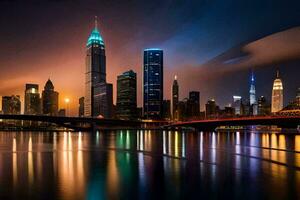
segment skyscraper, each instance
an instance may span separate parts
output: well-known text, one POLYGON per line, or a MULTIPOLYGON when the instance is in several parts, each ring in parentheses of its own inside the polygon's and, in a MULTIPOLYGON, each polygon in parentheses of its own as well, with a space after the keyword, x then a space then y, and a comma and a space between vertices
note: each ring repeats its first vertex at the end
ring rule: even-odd
POLYGON ((105 118, 112 118, 113 108, 113 88, 112 84, 111 84, 103 82, 95 85, 93 89, 94 90, 93 94, 93 116, 97 116, 105 118))
POLYGON ((249 92, 250 96, 250 104, 251 106, 256 103, 256 95, 255 84, 255 80, 253 70, 251 76, 250 88, 249 92))
POLYGON ((235 115, 242 115, 242 97, 240 96, 233 96, 233 107, 235 111, 235 115))
POLYGON ((84 115, 84 97, 80 97, 82 98, 79 98, 79 109, 78 114, 79 112, 78 116, 80 117, 83 117, 84 115))
POLYGON ((38 84, 26 84, 25 87, 25 100, 24 105, 25 103, 24 110, 24 114, 35 115, 40 114, 41 109, 40 96, 39 92, 39 88, 38 84))
POLYGON ((189 94, 189 100, 188 107, 189 113, 189 117, 198 117, 200 114, 200 92, 198 91, 190 91, 189 94))
POLYGON ((279 71, 277 71, 276 78, 274 81, 273 85, 272 94, 271 112, 274 113, 279 111, 282 110, 283 106, 283 85, 281 80, 279 76, 279 71))
POLYGON ((174 120, 178 120, 179 115, 178 117, 179 112, 178 110, 179 94, 179 87, 177 79, 177 76, 175 75, 172 87, 172 91, 171 106, 171 111, 172 119, 174 120))
POLYGON ((260 96, 262 97, 258 98, 258 115, 265 116, 270 114, 271 109, 270 102, 269 104, 264 96, 260 96))
POLYGON ((160 49, 144 49, 143 82, 143 113, 145 118, 150 119, 158 119, 162 117, 163 97, 163 51, 160 49))
POLYGON ((123 119, 136 119, 137 117, 137 83, 136 74, 134 71, 130 70, 125 72, 117 77, 117 104, 116 102, 117 109, 116 113, 118 118, 123 119))
POLYGON ((3 114, 20 114, 21 112, 21 103, 20 96, 18 95, 14 95, 10 96, 3 96, 2 99, 2 108, 3 114))
POLYGON ((95 112, 95 104, 97 104, 100 102, 95 102, 94 95, 95 97, 94 90, 95 86, 100 83, 106 83, 106 64, 105 47, 104 42, 100 33, 98 29, 97 18, 95 18, 95 26, 90 35, 87 41, 86 48, 86 62, 85 85, 85 94, 84 103, 85 109, 84 107, 85 116, 96 116, 99 114, 95 112))
POLYGON ((253 115, 257 115, 257 107, 256 94, 255 83, 255 79, 253 71, 252 71, 251 75, 250 88, 249 92, 250 98, 250 106, 251 114, 253 115))
POLYGON ((58 99, 59 95, 58 92, 54 91, 54 86, 51 80, 49 78, 45 85, 44 89, 42 93, 42 108, 43 114, 47 115, 56 116, 58 113, 58 99))

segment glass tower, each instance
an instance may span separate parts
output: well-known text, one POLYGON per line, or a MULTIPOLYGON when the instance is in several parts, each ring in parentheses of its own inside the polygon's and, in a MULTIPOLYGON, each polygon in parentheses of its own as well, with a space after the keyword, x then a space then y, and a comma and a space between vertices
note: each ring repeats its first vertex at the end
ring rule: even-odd
POLYGON ((95 26, 90 35, 87 42, 86 47, 86 62, 85 85, 85 89, 84 108, 84 112, 85 116, 95 116, 99 115, 96 113, 94 108, 97 103, 94 98, 95 94, 94 93, 94 88, 101 83, 106 83, 106 64, 105 47, 104 42, 98 28, 97 22, 97 18, 95 18, 95 26))
POLYGON ((136 74, 134 71, 130 70, 130 71, 125 72, 117 77, 117 105, 116 103, 117 109, 117 113, 118 118, 123 119, 128 119, 126 120, 132 119, 136 119, 137 117, 137 83, 136 74))
POLYGON ((177 76, 175 76, 172 87, 172 92, 171 107, 172 119, 174 120, 178 120, 178 113, 179 115, 178 111, 179 95, 179 87, 177 79, 177 76))
POLYGON ((163 51, 160 49, 144 49, 143 82, 143 113, 145 118, 150 119, 159 119, 162 117, 163 97, 163 51))
POLYGON ((42 110, 43 114, 48 115, 56 116, 58 113, 58 100, 59 96, 58 92, 54 91, 54 86, 51 80, 49 78, 45 85, 44 89, 42 93, 42 110))
POLYGON ((279 71, 277 71, 276 78, 274 81, 273 86, 272 95, 272 99, 271 112, 274 113, 279 111, 282 110, 283 106, 283 85, 281 80, 279 76, 279 71))
POLYGON ((251 77, 250 88, 249 92, 250 96, 250 105, 253 106, 251 105, 256 104, 256 97, 255 82, 254 74, 252 71, 251 77))
POLYGON ((39 92, 39 88, 38 84, 26 84, 25 87, 25 95, 24 100, 25 98, 24 114, 35 115, 36 115, 40 114, 41 108, 40 96, 39 92))

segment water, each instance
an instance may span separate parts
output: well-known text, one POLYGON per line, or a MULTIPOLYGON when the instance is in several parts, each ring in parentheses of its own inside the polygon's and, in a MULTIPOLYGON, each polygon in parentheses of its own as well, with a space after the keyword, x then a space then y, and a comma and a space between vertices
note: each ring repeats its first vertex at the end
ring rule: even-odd
POLYGON ((300 135, 288 135, 272 133, 246 133, 242 132, 228 133, 205 133, 165 131, 123 131, 109 131, 94 133, 70 133, 0 132, 0 199, 121 199, 183 199, 209 199, 300 199, 300 135))

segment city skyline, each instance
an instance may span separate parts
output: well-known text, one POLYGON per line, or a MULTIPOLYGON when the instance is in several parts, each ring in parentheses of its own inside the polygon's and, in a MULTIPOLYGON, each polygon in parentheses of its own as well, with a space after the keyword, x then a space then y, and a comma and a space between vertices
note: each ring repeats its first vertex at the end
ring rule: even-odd
MULTIPOLYGON (((222 71, 224 62, 219 63, 223 56, 229 54, 235 58, 238 54, 232 50, 238 49, 240 43, 249 44, 256 47, 256 43, 275 37, 275 41, 282 42, 282 37, 276 38, 277 34, 285 35, 290 34, 293 41, 298 38, 299 28, 290 29, 299 25, 297 17, 288 17, 280 23, 272 22, 269 30, 258 29, 255 33, 243 33, 236 41, 224 46, 210 45, 218 51, 214 53, 213 49, 207 52, 196 51, 202 46, 208 46, 194 37, 192 42, 199 41, 193 44, 189 41, 183 40, 177 44, 173 42, 176 38, 185 37, 188 33, 180 31, 172 35, 165 35, 163 41, 154 30, 153 38, 145 37, 145 40, 127 40, 132 32, 128 31, 123 36, 116 40, 109 27, 123 30, 122 19, 119 19, 118 23, 113 23, 108 14, 96 10, 85 12, 82 20, 76 15, 73 19, 67 18, 61 22, 50 20, 51 13, 46 12, 43 19, 30 22, 29 27, 39 27, 46 23, 51 25, 45 27, 43 41, 49 41, 49 51, 46 58, 43 47, 36 47, 39 37, 35 37, 29 42, 27 35, 16 36, 16 41, 22 40, 21 45, 13 43, 9 44, 3 41, 4 48, 15 55, 14 59, 5 52, 1 54, 1 66, 5 66, 1 78, 0 95, 20 95, 23 103, 23 97, 24 84, 29 82, 36 83, 42 86, 45 80, 50 77, 60 94, 60 106, 64 107, 63 99, 67 97, 71 99, 71 109, 75 115, 78 109, 78 98, 84 95, 84 48, 85 42, 93 23, 94 14, 100 17, 99 24, 108 47, 107 64, 107 78, 114 86, 114 104, 116 100, 116 81, 117 75, 131 69, 137 72, 138 98, 138 105, 142 106, 141 95, 141 77, 142 55, 143 49, 150 47, 158 47, 164 50, 165 59, 164 84, 164 99, 171 99, 171 87, 174 75, 179 74, 178 79, 180 83, 180 100, 187 96, 189 91, 196 90, 201 92, 201 110, 203 110, 205 102, 210 98, 215 98, 219 105, 223 106, 231 102, 232 95, 246 96, 248 88, 246 80, 248 76, 248 68, 255 67, 257 97, 263 95, 270 99, 274 72, 276 67, 280 69, 285 87, 284 101, 285 105, 292 100, 300 84, 298 79, 293 75, 298 73, 299 58, 297 53, 288 63, 282 63, 282 59, 261 68, 262 63, 253 63, 245 68, 241 67, 236 70, 222 71), (211 70, 216 74, 207 73, 206 68, 212 62, 217 62, 220 68, 211 70), (180 51, 181 56, 177 49, 183 46, 182 42, 186 42, 185 47, 193 48, 187 52, 180 51), (56 27, 66 27, 64 34, 53 32, 56 27), (225 88, 229 90, 227 95, 219 95, 225 88), (235 81, 239 81, 241 86, 236 88, 235 81), (180 63, 176 57, 189 63, 180 63), (63 40, 65 48, 60 48, 60 44, 63 40), (22 62, 22 68, 18 68, 18 62, 22 62), (201 62, 193 62, 201 57, 201 62), (71 54, 70 48, 77 54, 71 54), (124 55, 124 48, 129 49, 124 55), (207 53, 212 54, 204 58, 207 53), (225 86, 219 82, 226 82, 225 86), (236 77, 234 82, 231 77, 236 77), (76 84, 73 83, 76 76, 76 84)), ((197 33, 199 23, 187 18, 187 22, 174 21, 176 17, 170 21, 177 25, 175 30, 180 30, 180 27, 187 26, 188 22, 192 23, 187 30, 197 33)), ((14 32, 15 28, 22 28, 22 19, 13 15, 7 21, 17 18, 14 23, 7 25, 5 32, 9 35, 14 32)), ((20 14, 37 9, 37 5, 28 3, 20 14)), ((274 9, 265 14, 270 18, 279 15, 275 12, 281 3, 277 3, 274 9)), ((61 3, 49 3, 49 11, 58 5, 68 6, 67 2, 61 3)), ((237 4, 233 10, 246 9, 243 5, 237 4)), ((145 26, 139 23, 140 34, 144 33, 145 26)), ((201 5, 194 2, 184 6, 189 7, 201 5)), ((13 7, 14 3, 5 3, 12 6, 7 9, 20 9, 13 7)), ((225 33, 215 39, 219 40, 228 34, 225 33)), ((165 3, 161 9, 166 9, 169 3, 165 3)), ((181 8, 173 8, 175 13, 179 12, 181 8)), ((226 63, 236 61, 232 59, 226 59, 226 63)), ((36 32, 30 32, 35 36, 43 29, 36 32)), ((59 17, 65 16, 59 9, 59 17)), ((204 15, 211 21, 212 15, 204 15)), ((78 8, 66 7, 68 11, 78 8)), ((130 16, 130 19, 137 20, 136 16, 130 16)), ((245 20, 248 13, 240 17, 245 20)), ((108 3, 106 10, 112 9, 108 3)), ((145 21, 144 16, 140 16, 140 20, 145 21)), ((33 15, 29 15, 26 19, 31 19, 33 15)), ((242 33, 239 31, 232 31, 236 34, 242 33)), ((0 15, 7 15, 7 10, 0 15)), ((220 15, 224 17, 223 9, 220 15)), ((289 14, 295 16, 295 11, 289 14)), ((259 23, 267 22, 262 19, 259 23)), ((143 6, 139 5, 143 9, 147 9, 143 6)), ((138 37, 134 33, 133 38, 138 37)), ((200 34, 199 39, 204 38, 200 34)), ((196 18, 203 19, 197 15, 196 18)), ((209 29, 202 30, 207 32, 209 29)), ((210 40, 208 35, 206 39, 210 40)))

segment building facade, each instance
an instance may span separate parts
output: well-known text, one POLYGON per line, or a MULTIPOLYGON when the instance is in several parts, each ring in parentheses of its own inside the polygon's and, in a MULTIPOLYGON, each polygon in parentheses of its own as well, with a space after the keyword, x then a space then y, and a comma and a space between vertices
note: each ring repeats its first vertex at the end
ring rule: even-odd
POLYGON ((200 113, 200 92, 198 91, 190 91, 189 94, 189 103, 188 107, 189 111, 189 117, 194 118, 199 117, 200 113))
POLYGON ((271 111, 273 113, 275 113, 283 109, 283 86, 282 81, 279 76, 279 71, 277 71, 276 78, 274 81, 273 85, 272 94, 271 111))
POLYGON ((143 74, 143 112, 144 118, 151 119, 158 119, 162 118, 163 96, 163 51, 160 49, 144 49, 143 74))
POLYGON ((78 115, 79 117, 83 117, 84 115, 84 97, 80 97, 82 98, 79 98, 79 102, 78 115))
POLYGON ((235 115, 239 116, 243 114, 242 111, 242 97, 240 96, 235 96, 237 95, 233 96, 233 106, 235 115))
POLYGON ((171 115, 173 120, 178 120, 179 114, 178 106, 179 100, 179 87, 177 79, 177 75, 176 77, 175 75, 172 87, 171 102, 171 115))
MULTIPOLYGON (((84 112, 85 116, 96 116, 100 113, 97 113, 98 108, 95 108, 95 96, 98 98, 99 94, 95 94, 95 91, 99 91, 99 88, 95 89, 96 85, 102 84, 106 82, 106 64, 105 47, 104 42, 100 33, 98 29, 97 20, 96 18, 95 22, 95 26, 90 35, 87 41, 86 46, 86 62, 85 85, 85 89, 84 108, 84 112)), ((102 105, 105 107, 108 105, 102 105)), ((98 107, 101 105, 96 105, 98 107)))
POLYGON ((3 114, 21 114, 21 103, 20 96, 18 95, 13 95, 11 96, 3 96, 2 99, 2 110, 3 114))
POLYGON ((42 93, 42 111, 44 115, 49 115, 54 116, 58 115, 58 108, 59 100, 58 102, 59 97, 59 93, 54 90, 54 86, 51 80, 49 78, 45 85, 44 89, 42 93))
POLYGON ((136 74, 134 71, 130 70, 130 71, 125 72, 117 77, 117 94, 116 113, 117 117, 121 119, 126 119, 128 120, 137 118, 137 81, 136 74))
POLYGON ((41 113, 41 101, 39 92, 39 88, 38 84, 26 84, 25 87, 25 91, 24 100, 25 98, 24 105, 24 114, 33 115, 37 115, 41 113))
POLYGON ((106 83, 99 83, 95 85, 93 89, 94 90, 93 103, 93 116, 95 116, 103 118, 112 118, 113 108, 113 88, 112 84, 106 83))

